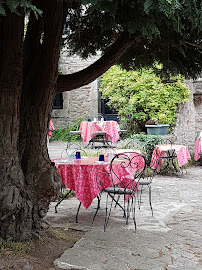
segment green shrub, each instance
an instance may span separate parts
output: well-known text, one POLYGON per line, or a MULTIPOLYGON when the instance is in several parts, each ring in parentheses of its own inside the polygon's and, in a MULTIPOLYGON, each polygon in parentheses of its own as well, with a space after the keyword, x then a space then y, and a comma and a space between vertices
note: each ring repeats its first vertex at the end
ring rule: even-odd
MULTIPOLYGON (((166 84, 162 82, 160 76, 157 76, 152 68, 143 68, 137 71, 132 70, 128 71, 122 69, 118 66, 112 66, 107 72, 102 75, 101 85, 102 97, 108 100, 107 104, 116 110, 121 117, 132 115, 133 117, 133 122, 131 123, 131 127, 134 133, 145 131, 145 122, 150 119, 158 119, 161 123, 166 124, 175 125, 176 113, 179 104, 183 103, 190 98, 190 91, 184 84, 184 78, 179 75, 173 78, 175 82, 166 84)), ((161 65, 156 65, 155 69, 161 69, 161 65)))
POLYGON ((139 134, 132 134, 131 137, 124 140, 120 143, 120 148, 125 149, 139 149, 141 152, 145 157, 147 165, 149 165, 151 161, 152 154, 156 144, 160 144, 163 142, 163 138, 162 137, 157 135, 139 134))
MULTIPOLYGON (((72 134, 68 133, 67 128, 63 128, 61 129, 57 129, 52 132, 52 136, 50 140, 52 141, 56 140, 57 141, 69 141, 74 142, 79 141, 81 140, 81 136, 78 134, 72 134)), ((72 124, 69 128, 69 131, 75 131, 79 130, 80 125, 81 121, 76 122, 73 126, 72 124)))

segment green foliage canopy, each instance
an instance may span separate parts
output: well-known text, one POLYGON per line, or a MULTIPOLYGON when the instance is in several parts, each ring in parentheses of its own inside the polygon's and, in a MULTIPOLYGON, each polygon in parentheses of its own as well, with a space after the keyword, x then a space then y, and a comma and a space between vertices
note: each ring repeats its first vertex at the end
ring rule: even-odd
POLYGON ((87 5, 85 6, 75 4, 73 9, 70 10, 66 29, 71 29, 71 33, 67 35, 70 50, 73 53, 78 53, 85 58, 90 54, 95 55, 98 50, 106 52, 110 44, 124 31, 129 32, 131 36, 135 35, 140 37, 139 42, 130 47, 122 57, 119 62, 126 68, 138 68, 152 65, 156 61, 163 63, 163 69, 161 69, 162 76, 166 77, 171 71, 175 75, 179 73, 183 74, 186 78, 190 77, 194 78, 202 71, 202 47, 201 43, 202 37, 202 0, 185 0, 181 1, 175 0, 124 0, 126 1, 116 0, 104 1, 96 0, 90 1, 84 0, 80 2, 87 5))
POLYGON ((109 106, 113 106, 117 110, 120 115, 125 116, 132 114, 134 119, 137 131, 143 131, 145 122, 150 119, 159 119, 161 123, 175 125, 176 112, 178 105, 188 100, 189 98, 189 90, 183 83, 183 78, 179 75, 176 82, 166 84, 162 83, 160 77, 154 73, 152 68, 143 68, 138 71, 127 71, 122 69, 118 66, 114 66, 107 71, 107 72, 103 74, 101 81, 101 89, 103 97, 109 100, 109 106))
POLYGON ((19 8, 23 8, 25 10, 23 11, 28 11, 32 10, 34 13, 36 17, 37 17, 42 14, 42 11, 40 9, 36 8, 36 6, 31 3, 34 1, 30 0, 6 0, 4 1, 0 1, 0 15, 6 16, 6 10, 8 7, 10 11, 15 13, 19 15, 21 14, 18 11, 19 8))
MULTIPOLYGON (((138 68, 152 65, 154 61, 162 62, 163 66, 161 70, 161 76, 166 78, 171 71, 175 75, 179 73, 183 74, 187 78, 195 78, 201 73, 202 67, 202 0, 124 0, 83 0, 79 1, 75 0, 64 0, 67 4, 67 15, 64 30, 64 37, 70 53, 76 53, 86 58, 90 55, 96 55, 97 51, 106 52, 114 41, 124 32, 128 32, 130 37, 134 36, 139 38, 138 45, 136 41, 120 58, 119 63, 125 68, 138 68)), ((43 14, 38 7, 38 1, 34 0, 4 0, 0 2, 0 15, 6 15, 6 10, 9 9, 13 12, 18 13, 19 8, 23 8, 25 11, 30 10, 37 16, 43 14)))

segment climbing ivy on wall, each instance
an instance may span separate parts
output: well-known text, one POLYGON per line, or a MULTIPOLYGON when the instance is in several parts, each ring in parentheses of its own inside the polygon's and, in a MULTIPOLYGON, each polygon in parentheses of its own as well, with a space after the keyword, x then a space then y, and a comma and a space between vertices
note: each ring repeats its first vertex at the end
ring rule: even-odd
MULTIPOLYGON (((103 97, 109 100, 108 105, 116 109, 120 115, 125 116, 131 114, 133 118, 134 131, 145 131, 145 122, 150 119, 158 119, 161 123, 173 125, 174 127, 176 118, 176 112, 179 104, 183 103, 189 99, 190 95, 190 91, 184 84, 184 78, 179 75, 174 78, 170 78, 174 81, 171 83, 162 83, 160 77, 156 74, 152 68, 144 68, 134 71, 135 70, 127 71, 122 69, 118 66, 112 66, 101 78, 101 89, 103 97)), ((156 68, 160 68, 160 65, 156 66, 156 68)))

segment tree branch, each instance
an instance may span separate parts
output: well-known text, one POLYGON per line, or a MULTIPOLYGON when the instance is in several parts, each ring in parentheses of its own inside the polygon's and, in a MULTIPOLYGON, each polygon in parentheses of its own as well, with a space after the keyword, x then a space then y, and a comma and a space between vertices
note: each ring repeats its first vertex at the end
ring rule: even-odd
POLYGON ((134 46, 140 43, 141 39, 141 37, 140 33, 136 33, 136 34, 129 36, 128 32, 123 32, 119 37, 111 46, 107 52, 104 55, 91 65, 84 69, 78 72, 72 74, 64 75, 60 75, 58 76, 57 87, 57 93, 59 93, 73 90, 82 86, 86 85, 90 83, 100 76, 105 72, 112 66, 117 63, 120 57, 124 54, 127 49, 133 45, 134 46))
POLYGON ((184 43, 198 48, 202 49, 202 45, 199 45, 192 42, 186 41, 184 41, 184 43))

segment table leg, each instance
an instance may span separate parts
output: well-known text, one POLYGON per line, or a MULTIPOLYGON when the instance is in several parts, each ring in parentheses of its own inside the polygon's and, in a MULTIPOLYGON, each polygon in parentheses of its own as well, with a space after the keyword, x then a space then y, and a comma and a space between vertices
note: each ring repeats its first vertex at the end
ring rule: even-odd
POLYGON ((72 191, 73 190, 69 190, 67 193, 67 194, 64 195, 58 202, 55 207, 55 213, 57 213, 57 208, 60 203, 66 198, 69 196, 72 191))

